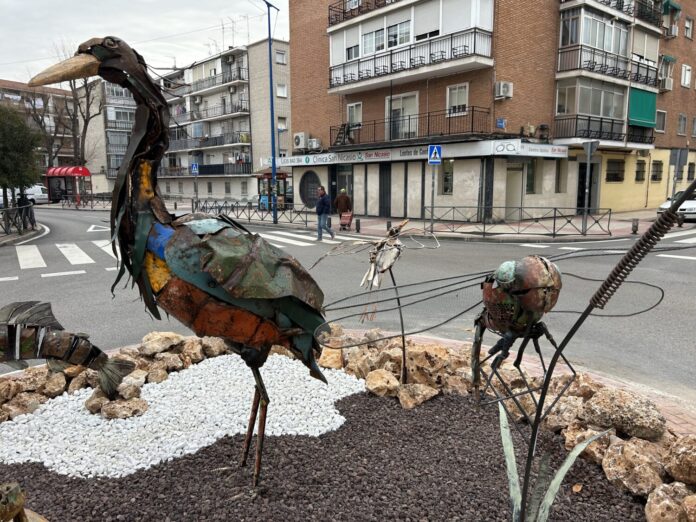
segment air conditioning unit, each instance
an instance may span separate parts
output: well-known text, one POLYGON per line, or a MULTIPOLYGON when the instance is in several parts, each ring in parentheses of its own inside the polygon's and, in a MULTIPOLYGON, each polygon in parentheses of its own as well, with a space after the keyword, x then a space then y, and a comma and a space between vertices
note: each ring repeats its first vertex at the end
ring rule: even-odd
POLYGON ((317 138, 310 138, 308 141, 309 149, 313 151, 317 151, 321 150, 321 140, 317 138))
POLYGON ((193 101, 194 104, 201 104, 202 102, 202 96, 194 96, 193 101))
POLYGON ((673 88, 673 78, 661 78, 660 81, 660 90, 667 91, 671 91, 673 88))
POLYGON ((293 134, 293 146, 295 150, 303 149, 307 149, 307 136, 305 132, 298 132, 293 134))
POLYGON ((231 94, 235 94, 237 91, 237 87, 235 86, 231 86, 229 87, 229 91, 231 94))
POLYGON ((671 24, 669 27, 665 28, 666 36, 671 37, 677 37, 679 32, 679 29, 677 24, 671 24))
POLYGON ((501 81, 495 83, 495 99, 512 98, 513 96, 513 82, 508 82, 501 81))
POLYGON ((226 62, 229 64, 234 64, 236 60, 236 59, 235 55, 228 55, 226 58, 226 62))

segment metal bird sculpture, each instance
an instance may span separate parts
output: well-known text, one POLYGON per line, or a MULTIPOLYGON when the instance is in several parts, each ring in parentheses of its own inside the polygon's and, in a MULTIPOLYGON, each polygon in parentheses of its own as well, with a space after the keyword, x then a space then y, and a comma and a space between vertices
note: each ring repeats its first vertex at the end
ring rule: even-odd
POLYGON ((144 59, 123 41, 115 37, 94 38, 80 45, 75 56, 42 72, 29 85, 41 85, 96 75, 130 90, 137 104, 133 133, 114 186, 111 216, 111 231, 121 259, 120 269, 114 285, 128 272, 151 314, 160 319, 159 308, 174 316, 200 336, 216 336, 224 338, 249 366, 257 382, 241 462, 245 466, 256 420, 259 412, 253 484, 258 484, 269 399, 259 370, 265 362, 273 345, 281 345, 293 352, 309 369, 311 376, 326 382, 314 358, 322 350, 311 334, 325 320, 320 312, 323 301, 322 291, 297 260, 279 250, 228 217, 192 214, 176 219, 167 211, 157 189, 157 172, 169 141, 169 109, 160 89, 148 75, 144 59))
POLYGON ((47 359, 50 368, 58 369, 67 365, 83 365, 98 372, 99 385, 108 396, 113 398, 122 379, 136 368, 132 362, 109 358, 107 354, 92 344, 86 334, 66 332, 53 315, 50 303, 34 301, 12 303, 0 309, 0 362, 24 362, 30 359, 47 359))

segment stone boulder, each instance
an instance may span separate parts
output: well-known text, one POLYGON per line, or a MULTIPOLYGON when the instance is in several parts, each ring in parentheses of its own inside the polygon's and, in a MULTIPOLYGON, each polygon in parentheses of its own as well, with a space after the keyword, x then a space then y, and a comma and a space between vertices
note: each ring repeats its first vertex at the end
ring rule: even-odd
POLYGON ((8 378, 0 381, 0 405, 12 399, 17 395, 23 391, 21 383, 15 379, 8 378))
POLYGON ((355 376, 361 379, 365 379, 368 374, 377 368, 377 360, 379 356, 379 352, 375 350, 364 347, 360 347, 350 351, 347 358, 345 368, 346 372, 355 376))
POLYGON ((544 427, 554 432, 559 432, 573 423, 579 416, 583 408, 583 398, 579 396, 567 396, 563 395, 558 401, 544 421, 544 427))
POLYGON ((86 380, 89 386, 96 389, 99 385, 98 374, 98 372, 92 369, 88 369, 84 372, 86 380))
POLYGON ((676 480, 696 487, 696 435, 692 434, 680 437, 673 442, 667 455, 666 468, 669 474, 676 480))
POLYGON ((103 405, 101 409, 101 415, 107 419, 124 419, 141 415, 147 411, 148 407, 147 402, 139 398, 133 398, 128 400, 119 400, 111 401, 103 405))
POLYGON ((423 384, 405 384, 398 387, 398 398, 402 407, 409 410, 438 395, 439 391, 436 389, 423 384))
POLYGON ((18 416, 33 412, 42 404, 50 400, 45 395, 34 392, 22 392, 17 395, 11 400, 0 407, 4 411, 7 413, 10 419, 14 419, 18 416))
POLYGON ((78 390, 85 388, 88 386, 86 371, 85 373, 84 371, 71 380, 68 386, 68 393, 71 394, 78 390))
POLYGON ((367 390, 376 395, 381 397, 390 396, 396 396, 399 388, 399 382, 392 373, 384 369, 378 369, 369 373, 366 378, 366 386, 367 390))
POLYGON ((136 369, 130 374, 125 377, 118 388, 119 395, 125 399, 130 399, 140 397, 141 388, 145 383, 148 373, 143 370, 136 369))
POLYGON ((147 383, 160 383, 168 379, 168 375, 167 371, 163 368, 155 368, 150 371, 147 376, 147 383))
POLYGON ((61 372, 54 372, 56 373, 51 373, 46 382, 39 391, 41 393, 50 398, 54 398, 62 394, 66 390, 67 384, 67 380, 65 374, 61 372))
POLYGON ((183 362, 179 354, 172 353, 166 352, 155 354, 155 361, 161 361, 164 365, 165 369, 169 372, 174 371, 178 371, 184 368, 183 362))
POLYGON ((151 332, 144 337, 139 351, 140 355, 150 356, 173 349, 185 341, 185 337, 179 334, 172 332, 151 332))
POLYGON ((468 396, 472 389, 471 380, 464 373, 466 370, 468 373, 468 369, 460 369, 453 375, 448 375, 445 379, 444 385, 442 389, 443 393, 464 396, 468 396))
POLYGON ((216 357, 228 353, 228 349, 226 344, 224 340, 220 338, 214 337, 206 337, 208 336, 202 338, 202 344, 204 353, 206 357, 216 357))
POLYGON ((93 414, 99 413, 104 405, 110 401, 104 392, 98 388, 93 391, 91 396, 85 401, 85 406, 88 411, 93 414))
POLYGON ((191 364, 196 364, 205 359, 205 354, 204 354, 202 341, 197 337, 188 337, 184 342, 181 354, 183 360, 191 364))
POLYGON ((438 389, 443 388, 446 376, 453 374, 459 369, 467 365, 467 362, 464 357, 457 353, 453 349, 438 345, 419 345, 408 348, 406 365, 408 383, 423 384, 438 389))
POLYGON ((389 347, 376 354, 375 364, 377 368, 384 369, 388 371, 394 375, 394 377, 400 380, 401 374, 403 355, 400 340, 399 342, 399 346, 389 347))
POLYGON ((9 413, 1 409, 0 410, 0 423, 4 422, 10 419, 9 413))
POLYGON ((342 369, 344 365, 343 351, 340 349, 334 349, 323 347, 321 355, 318 361, 319 366, 323 368, 342 369))
POLYGON ((87 368, 80 365, 71 365, 62 370, 65 376, 71 379, 75 378, 83 372, 87 368))
POLYGON ((686 497, 682 502, 682 506, 684 509, 686 516, 687 522, 696 522, 696 494, 693 494, 686 497))
POLYGON ((602 462, 603 469, 608 480, 614 484, 627 490, 632 494, 646 497, 657 487, 661 485, 666 477, 666 472, 664 467, 665 451, 660 445, 638 438, 633 438, 627 441, 615 438, 607 450, 602 462))
POLYGON ((680 482, 676 482, 669 484, 663 484, 655 488, 648 497, 645 509, 645 513, 647 522, 687 522, 687 515, 682 503, 686 497, 693 493, 686 485, 680 482))
MULTIPOLYGON (((597 427, 585 426, 581 422, 575 421, 562 430, 562 434, 565 440, 565 449, 570 451, 576 446, 591 437, 606 430, 597 427)), ((615 437, 615 430, 611 429, 607 434, 599 438, 593 442, 583 451, 582 456, 599 465, 601 465, 611 441, 611 437, 615 437)))
POLYGON ((585 403, 581 416, 587 423, 607 428, 614 427, 618 431, 630 436, 650 440, 658 440, 665 431, 666 421, 653 402, 634 393, 623 390, 610 388, 601 388, 585 403))
POLYGON ((593 397, 595 393, 604 387, 604 385, 592 379, 590 375, 586 373, 578 373, 575 378, 566 391, 566 395, 570 396, 579 397, 587 400, 593 397))
POLYGON ((14 378, 21 386, 23 392, 31 392, 40 390, 45 384, 49 376, 49 371, 46 365, 42 365, 25 369, 21 374, 14 378))

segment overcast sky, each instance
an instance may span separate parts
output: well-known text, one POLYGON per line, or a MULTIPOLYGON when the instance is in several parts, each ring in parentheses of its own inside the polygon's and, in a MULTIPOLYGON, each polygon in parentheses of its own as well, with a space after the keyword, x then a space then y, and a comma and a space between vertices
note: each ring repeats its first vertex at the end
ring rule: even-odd
MULTIPOLYGON (((0 0, 0 79, 25 82, 46 67, 61 60, 58 49, 66 47, 72 55, 80 43, 93 37, 114 36, 120 37, 142 54, 148 64, 157 67, 171 67, 174 62, 180 67, 201 59, 223 48, 223 23, 224 27, 224 46, 246 44, 267 37, 266 5, 260 0, 111 0, 0 0)), ((271 29, 275 38, 288 39, 288 0, 271 0, 280 10, 279 14, 271 10, 271 29)))

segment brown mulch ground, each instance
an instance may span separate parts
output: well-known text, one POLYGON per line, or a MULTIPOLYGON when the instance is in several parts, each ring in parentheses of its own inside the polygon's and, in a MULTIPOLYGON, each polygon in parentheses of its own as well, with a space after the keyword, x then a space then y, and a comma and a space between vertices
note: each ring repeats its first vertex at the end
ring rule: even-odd
MULTIPOLYGON (((469 397, 440 396, 411 411, 402 410, 397 401, 361 394, 342 399, 337 405, 347 420, 341 429, 318 438, 302 436, 266 437, 262 482, 255 492, 250 488, 252 467, 238 468, 243 437, 226 438, 190 456, 171 461, 121 479, 71 479, 46 470, 41 464, 0 465, 0 482, 20 481, 28 496, 28 506, 54 522, 60 521, 301 520, 412 520, 511 521, 506 473, 500 440, 497 407, 476 408, 469 397)), ((557 498, 550 520, 565 521, 621 521, 644 520, 644 503, 608 483, 599 467, 580 458, 566 478, 557 498), (583 484, 580 494, 571 493, 573 484, 583 484)), ((552 469, 557 469, 566 454, 560 438, 545 434, 541 447, 553 451, 552 469)), ((525 448, 522 441, 513 430, 520 465, 525 448)))

